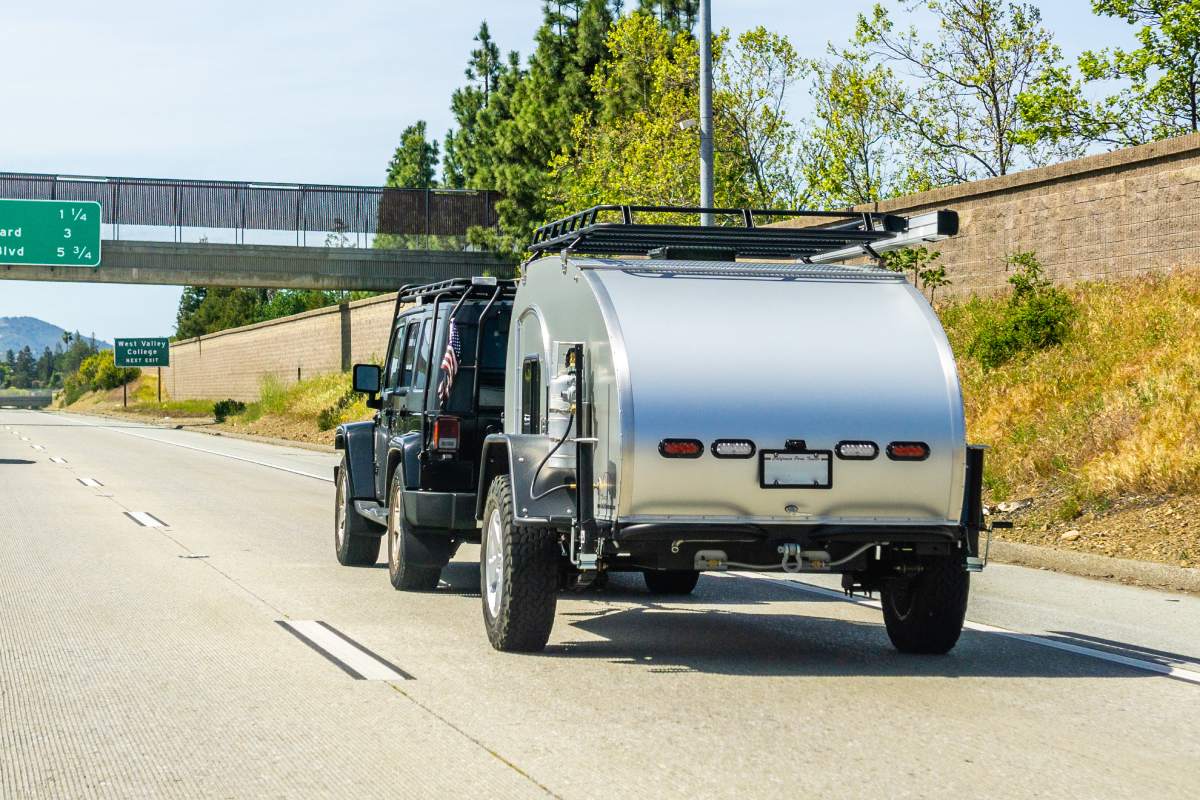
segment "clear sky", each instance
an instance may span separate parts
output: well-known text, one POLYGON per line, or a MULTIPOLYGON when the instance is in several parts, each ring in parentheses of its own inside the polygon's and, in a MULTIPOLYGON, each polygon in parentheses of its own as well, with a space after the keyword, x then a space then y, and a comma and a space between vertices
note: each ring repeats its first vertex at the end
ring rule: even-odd
MULTIPOLYGON (((319 3, 308 0, 210 0, 201 6, 157 0, 57 0, 49 4, 2 0, 0 10, 0 170, 70 174, 380 185, 401 129, 421 118, 439 138, 450 125, 449 94, 464 81, 463 68, 480 20, 485 18, 501 48, 527 54, 541 13, 541 0, 442 0, 345 0, 319 3)), ((100 337, 170 335, 180 288, 0 281, 0 316, 29 315, 100 337)), ((789 37, 804 56, 820 56, 827 41, 844 42, 852 32, 856 14, 870 9, 871 0, 844 0, 840 3, 781 0, 713 0, 714 26, 740 30, 762 24, 789 37)), ((1084 49, 1129 43, 1129 27, 1118 21, 1093 18, 1088 0, 1041 0, 1044 18, 1069 58, 1084 49)))

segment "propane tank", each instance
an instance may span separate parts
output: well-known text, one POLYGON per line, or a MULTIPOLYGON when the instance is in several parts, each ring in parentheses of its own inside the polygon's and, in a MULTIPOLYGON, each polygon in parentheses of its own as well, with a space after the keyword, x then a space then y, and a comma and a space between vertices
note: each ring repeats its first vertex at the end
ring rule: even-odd
POLYGON ((550 468, 575 469, 575 447, 571 445, 569 438, 573 433, 571 420, 576 408, 576 375, 566 365, 560 362, 558 366, 557 374, 550 380, 548 388, 547 431, 552 440, 556 442, 567 436, 568 441, 564 441, 547 463, 550 468))

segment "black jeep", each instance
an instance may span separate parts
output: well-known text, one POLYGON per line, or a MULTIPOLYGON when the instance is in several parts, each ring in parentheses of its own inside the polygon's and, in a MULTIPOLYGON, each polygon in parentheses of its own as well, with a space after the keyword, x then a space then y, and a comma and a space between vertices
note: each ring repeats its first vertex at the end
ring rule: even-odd
POLYGON ((382 534, 387 533, 390 582, 398 590, 431 590, 437 586, 440 573, 461 542, 479 542, 476 518, 478 468, 483 440, 488 434, 502 431, 507 340, 515 281, 490 278, 464 278, 400 290, 384 366, 362 364, 354 366, 353 389, 368 394, 368 405, 378 410, 373 420, 342 425, 336 430, 335 447, 345 452, 336 472, 335 548, 342 565, 371 565, 377 561, 382 534))

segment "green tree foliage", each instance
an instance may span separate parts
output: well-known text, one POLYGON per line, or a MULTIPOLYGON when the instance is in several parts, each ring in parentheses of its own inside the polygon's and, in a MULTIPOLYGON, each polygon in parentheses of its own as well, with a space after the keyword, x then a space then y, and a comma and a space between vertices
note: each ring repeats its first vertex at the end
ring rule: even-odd
POLYGON ((480 136, 488 127, 488 120, 482 117, 490 107, 493 97, 499 92, 502 78, 511 67, 512 55, 508 63, 502 60, 499 46, 492 38, 486 21, 482 21, 474 40, 478 46, 472 50, 465 73, 468 85, 455 90, 451 99, 451 109, 457 128, 448 132, 444 140, 442 171, 444 185, 453 188, 489 188, 476 186, 476 177, 486 163, 487 148, 480 136))
POLYGON ((742 193, 754 207, 794 207, 807 204, 799 131, 786 114, 789 91, 812 67, 801 59, 788 39, 760 27, 741 33, 732 46, 724 48, 714 67, 714 122, 721 132, 714 144, 716 158, 730 161, 730 166, 721 170, 742 183, 742 193))
POLYGON ((427 137, 425 121, 421 120, 409 126, 402 133, 400 143, 389 162, 385 184, 389 187, 402 188, 431 188, 438 185, 435 177, 438 165, 439 146, 436 140, 430 141, 427 137))
POLYGON ((695 26, 698 19, 699 5, 699 0, 639 0, 638 10, 653 16, 660 24, 672 34, 685 33, 690 33, 695 26))
POLYGON ((63 333, 63 343, 67 345, 66 349, 56 344, 55 349, 45 348, 40 356, 35 356, 30 348, 26 347, 19 351, 8 350, 0 364, 0 388, 43 389, 52 389, 61 387, 64 375, 75 372, 84 359, 98 352, 93 343, 77 332, 73 334, 63 333))
POLYGON ((1026 134, 1018 98, 1058 65, 1061 55, 1050 34, 1042 25, 1040 11, 1034 4, 999 0, 899 0, 902 11, 927 10, 937 21, 939 35, 926 41, 914 28, 898 30, 889 11, 877 4, 870 15, 859 15, 856 42, 882 63, 896 65, 910 79, 909 91, 885 95, 883 110, 915 145, 924 170, 936 186, 1005 174, 1028 165, 1039 165, 1071 153, 1062 148, 1026 134))
POLYGON ((873 62, 864 48, 852 46, 841 50, 831 47, 828 58, 811 62, 813 78, 810 89, 813 106, 813 119, 804 144, 804 177, 818 205, 831 208, 876 202, 887 197, 930 188, 931 182, 918 157, 912 157, 914 148, 906 139, 904 125, 888 110, 903 103, 904 90, 888 66, 873 62))
POLYGON ((1096 14, 1119 18, 1132 25, 1141 25, 1135 36, 1140 46, 1130 51, 1117 48, 1083 52, 1078 61, 1078 78, 1065 66, 1048 72, 1022 96, 1022 110, 1030 126, 1029 138, 1065 142, 1097 143, 1117 147, 1131 146, 1163 138, 1200 131, 1200 0, 1091 0, 1096 14), (1105 86, 1114 82, 1122 88, 1095 101, 1088 100, 1086 89, 1091 86, 1105 86))
MULTIPOLYGON (((553 160, 554 195, 559 201, 551 216, 601 203, 698 204, 699 139, 697 126, 699 58, 697 41, 688 34, 673 33, 651 14, 636 12, 615 22, 607 41, 608 54, 590 81, 596 109, 576 115, 568 145, 553 160)), ((714 36, 714 69, 717 85, 714 94, 715 202, 720 206, 786 206, 803 201, 803 185, 798 167, 798 133, 785 114, 788 89, 803 75, 804 64, 786 39, 760 28, 748 31, 731 43, 727 31, 714 36)))
POLYGON ((95 352, 83 359, 76 370, 65 377, 63 384, 64 399, 67 404, 73 403, 83 394, 89 391, 104 390, 111 390, 136 379, 142 372, 137 368, 119 368, 115 366, 114 354, 112 350, 104 350, 95 352))

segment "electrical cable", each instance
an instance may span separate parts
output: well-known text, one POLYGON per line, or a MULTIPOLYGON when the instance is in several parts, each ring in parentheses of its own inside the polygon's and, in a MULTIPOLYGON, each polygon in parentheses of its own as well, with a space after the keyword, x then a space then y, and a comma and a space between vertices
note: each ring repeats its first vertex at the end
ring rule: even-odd
POLYGON ((537 466, 530 487, 530 499, 534 501, 542 499, 555 491, 569 487, 570 483, 564 483, 553 487, 540 494, 535 494, 537 481, 543 468, 548 461, 570 436, 575 417, 573 410, 568 419, 567 425, 563 435, 537 466))

